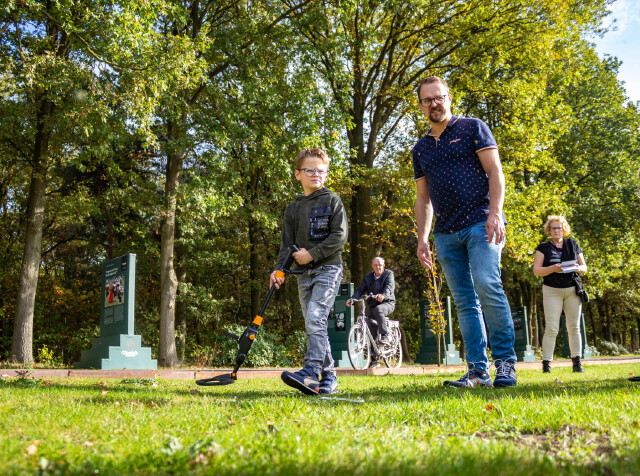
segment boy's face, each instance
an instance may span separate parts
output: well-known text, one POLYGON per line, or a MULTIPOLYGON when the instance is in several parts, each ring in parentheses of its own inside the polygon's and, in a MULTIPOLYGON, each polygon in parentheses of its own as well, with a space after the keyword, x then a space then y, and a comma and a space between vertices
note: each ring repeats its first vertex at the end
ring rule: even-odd
POLYGON ((319 157, 306 157, 303 161, 299 169, 295 169, 295 176, 298 181, 300 181, 303 187, 305 195, 309 195, 315 191, 319 190, 323 187, 328 175, 328 165, 323 162, 319 157), (314 174, 312 176, 308 176, 309 172, 314 174))

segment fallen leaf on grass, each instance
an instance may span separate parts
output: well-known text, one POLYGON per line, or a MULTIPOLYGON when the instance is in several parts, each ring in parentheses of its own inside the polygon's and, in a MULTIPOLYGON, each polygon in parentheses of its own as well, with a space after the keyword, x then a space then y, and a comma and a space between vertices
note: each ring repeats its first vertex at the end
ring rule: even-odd
POLYGON ((120 402, 119 401, 115 401, 114 404, 116 406, 120 406, 120 402))
POLYGON ((191 389, 190 392, 190 394, 195 395, 197 395, 201 393, 198 389, 191 389))
POLYGON ((96 385, 98 386, 105 387, 105 388, 109 387, 109 384, 103 381, 100 382, 96 385))
POLYGON ((488 413, 493 413, 491 412, 500 413, 500 409, 496 406, 492 404, 486 404, 484 408, 484 411, 488 413))
POLYGON ((48 381, 45 381, 41 384, 44 386, 49 386, 53 383, 52 382, 47 380, 48 381))
POLYGON ((208 464, 208 459, 206 455, 202 453, 199 453, 194 460, 195 463, 202 464, 208 464))
POLYGON ((110 392, 106 390, 102 390, 101 393, 101 395, 106 395, 110 392))
POLYGON ((555 380, 556 383, 560 384, 565 383, 562 380, 556 377, 555 380))
POLYGON ((119 429, 114 430, 114 434, 118 434, 122 432, 123 430, 121 428, 117 428, 119 429))
POLYGON ((36 440, 30 444, 27 448, 26 450, 27 454, 31 456, 36 454, 38 449, 38 444, 39 446, 40 442, 39 440, 36 440))
POLYGON ((83 447, 90 447, 94 446, 94 443, 90 441, 87 441, 83 443, 83 447))
POLYGON ((4 378, 8 378, 11 377, 7 374, 3 374, 2 373, 1 378, 6 379, 4 378))

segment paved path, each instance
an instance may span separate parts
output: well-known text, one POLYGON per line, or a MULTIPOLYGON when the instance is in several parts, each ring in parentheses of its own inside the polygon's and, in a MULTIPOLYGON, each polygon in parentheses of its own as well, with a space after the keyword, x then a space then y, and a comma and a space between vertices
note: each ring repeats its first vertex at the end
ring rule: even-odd
MULTIPOLYGON (((185 380, 194 380, 211 377, 223 373, 229 373, 231 369, 170 369, 148 370, 99 370, 77 369, 36 369, 32 370, 31 376, 37 378, 97 378, 101 379, 114 378, 155 378, 185 380)), ((459 373, 466 370, 466 366, 460 365, 438 367, 434 365, 408 365, 397 369, 380 368, 365 370, 355 370, 351 368, 337 368, 338 375, 412 375, 427 375, 459 373)), ((269 368, 263 369, 241 368, 239 372, 239 379, 260 378, 278 378, 284 369, 280 368, 269 368)), ((636 357, 586 359, 582 361, 584 365, 640 364, 640 356, 636 357)), ((0 369, 1 378, 17 377, 25 370, 15 369, 0 369)), ((516 369, 541 369, 541 362, 520 362, 516 364, 516 369)), ((552 367, 572 367, 572 360, 560 360, 552 362, 552 367)))

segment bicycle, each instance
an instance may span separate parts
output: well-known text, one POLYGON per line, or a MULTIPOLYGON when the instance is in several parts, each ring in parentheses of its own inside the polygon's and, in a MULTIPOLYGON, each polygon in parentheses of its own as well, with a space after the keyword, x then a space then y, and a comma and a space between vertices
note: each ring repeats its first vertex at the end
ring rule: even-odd
POLYGON ((352 303, 362 302, 362 312, 349 332, 347 344, 348 348, 348 358, 353 368, 357 370, 367 369, 371 361, 372 350, 380 356, 388 368, 397 368, 401 366, 402 359, 401 333, 398 321, 387 319, 389 334, 389 344, 383 344, 374 340, 368 325, 368 319, 366 315, 366 300, 374 298, 375 295, 367 295, 359 299, 351 299, 352 303))

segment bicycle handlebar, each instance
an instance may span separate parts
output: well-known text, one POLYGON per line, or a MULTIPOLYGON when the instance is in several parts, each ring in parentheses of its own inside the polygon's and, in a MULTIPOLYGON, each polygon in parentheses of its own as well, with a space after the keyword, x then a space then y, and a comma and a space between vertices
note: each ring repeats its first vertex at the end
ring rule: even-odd
POLYGON ((374 298, 378 295, 371 293, 369 294, 364 295, 360 298, 356 299, 351 298, 347 301, 351 301, 352 303, 363 302, 363 303, 366 302, 367 299, 376 299, 374 298))

